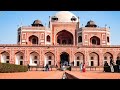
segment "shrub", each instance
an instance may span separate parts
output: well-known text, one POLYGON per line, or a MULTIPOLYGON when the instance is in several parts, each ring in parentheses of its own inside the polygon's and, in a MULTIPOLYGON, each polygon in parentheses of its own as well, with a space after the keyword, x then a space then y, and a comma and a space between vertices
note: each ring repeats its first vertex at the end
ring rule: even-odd
POLYGON ((18 65, 6 63, 0 63, 0 73, 6 73, 19 72, 24 72, 28 71, 28 70, 27 66, 18 65))

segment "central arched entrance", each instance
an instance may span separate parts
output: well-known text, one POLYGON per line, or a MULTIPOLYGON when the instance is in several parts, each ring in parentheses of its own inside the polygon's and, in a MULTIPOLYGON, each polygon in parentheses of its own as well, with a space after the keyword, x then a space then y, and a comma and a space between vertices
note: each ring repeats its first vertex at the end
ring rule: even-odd
POLYGON ((68 66, 69 64, 69 54, 65 52, 62 52, 61 56, 60 54, 60 64, 63 65, 68 66))
POLYGON ((71 44, 72 46, 73 42, 73 34, 70 32, 66 30, 63 30, 61 31, 56 34, 57 44, 63 44, 61 45, 71 44))

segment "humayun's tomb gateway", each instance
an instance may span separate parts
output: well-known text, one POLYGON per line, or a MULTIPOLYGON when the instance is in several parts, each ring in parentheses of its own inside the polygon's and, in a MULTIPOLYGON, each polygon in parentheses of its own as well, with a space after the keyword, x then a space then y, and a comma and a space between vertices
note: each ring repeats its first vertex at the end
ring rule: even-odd
POLYGON ((71 62, 73 66, 79 66, 80 62, 82 62, 86 64, 86 66, 103 66, 105 61, 110 62, 110 57, 112 57, 114 61, 115 61, 120 58, 120 46, 114 45, 110 45, 110 28, 104 27, 98 27, 95 22, 91 20, 85 23, 88 23, 84 26, 86 27, 81 27, 79 17, 76 17, 73 13, 66 11, 59 11, 53 16, 49 16, 49 25, 48 27, 44 26, 40 20, 35 20, 31 26, 22 26, 18 28, 17 43, 18 44, 0 44, 0 62, 3 63, 8 63, 20 65, 35 65, 44 66, 48 63, 51 65, 56 65, 60 66, 61 63, 64 63, 64 61, 68 62, 70 64, 71 62))

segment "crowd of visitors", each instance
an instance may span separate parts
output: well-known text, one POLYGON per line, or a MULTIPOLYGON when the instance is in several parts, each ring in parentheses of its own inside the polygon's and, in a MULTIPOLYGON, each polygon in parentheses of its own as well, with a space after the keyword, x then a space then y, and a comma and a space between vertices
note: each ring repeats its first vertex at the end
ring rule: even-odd
POLYGON ((104 66, 104 72, 120 72, 120 59, 117 59, 115 64, 115 62, 114 62, 113 58, 110 58, 110 66, 107 61, 105 61, 104 66))
MULTIPOLYGON (((104 72, 120 72, 120 59, 117 59, 115 64, 115 62, 114 62, 113 58, 110 58, 110 60, 109 65, 107 61, 105 61, 104 66, 104 72)), ((64 62, 66 63, 62 63, 60 67, 60 70, 65 71, 63 70, 67 70, 71 71, 72 65, 74 63, 68 64, 68 62, 64 62)), ((80 63, 79 67, 81 72, 86 72, 86 70, 85 63, 80 63)), ((45 71, 49 71, 50 67, 49 63, 48 65, 47 63, 44 68, 43 66, 44 70, 45 71)), ((28 63, 28 69, 30 72, 30 66, 28 63)), ((59 68, 57 64, 56 63, 56 68, 59 68)))

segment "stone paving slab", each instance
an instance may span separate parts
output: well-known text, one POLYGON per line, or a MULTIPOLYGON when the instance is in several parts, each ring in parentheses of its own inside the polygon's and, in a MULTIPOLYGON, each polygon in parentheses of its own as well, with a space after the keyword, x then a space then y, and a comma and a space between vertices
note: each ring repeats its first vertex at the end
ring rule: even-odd
POLYGON ((85 72, 75 71, 70 72, 72 71, 67 71, 68 73, 73 75, 79 78, 80 79, 120 79, 120 73, 113 73, 109 72, 108 74, 108 72, 96 71, 89 71, 85 72))

